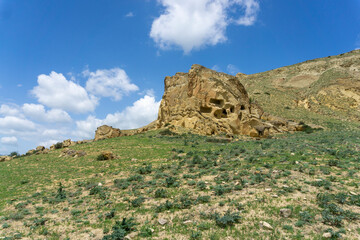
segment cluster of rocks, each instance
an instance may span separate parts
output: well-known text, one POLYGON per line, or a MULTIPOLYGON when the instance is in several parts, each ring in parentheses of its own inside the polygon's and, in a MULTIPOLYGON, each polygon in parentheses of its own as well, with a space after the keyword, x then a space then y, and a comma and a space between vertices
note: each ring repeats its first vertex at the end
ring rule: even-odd
POLYGON ((0 156, 0 162, 2 162, 9 161, 13 159, 13 157, 9 156, 0 156))
MULTIPOLYGON (((26 155, 41 154, 46 154, 53 150, 58 149, 64 148, 68 148, 75 145, 80 144, 92 142, 94 140, 92 140, 72 141, 71 139, 67 139, 62 142, 59 142, 55 144, 51 145, 49 149, 45 148, 44 146, 40 146, 36 147, 36 149, 29 150, 26 154, 26 155)), ((81 155, 80 153, 79 155, 81 155)))
POLYGON ((62 150, 60 155, 58 156, 61 157, 67 156, 74 157, 81 157, 86 155, 86 152, 81 150, 75 150, 68 148, 66 148, 62 150))

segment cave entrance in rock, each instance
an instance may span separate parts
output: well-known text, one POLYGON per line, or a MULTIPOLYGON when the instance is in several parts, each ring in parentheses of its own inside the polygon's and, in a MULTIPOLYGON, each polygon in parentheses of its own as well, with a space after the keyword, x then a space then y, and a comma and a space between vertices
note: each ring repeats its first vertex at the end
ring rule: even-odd
POLYGON ((212 109, 213 108, 209 107, 201 106, 200 108, 200 112, 203 113, 211 113, 212 109))
POLYGON ((211 98, 210 101, 210 103, 214 104, 218 106, 221 106, 225 103, 224 102, 223 100, 211 98))

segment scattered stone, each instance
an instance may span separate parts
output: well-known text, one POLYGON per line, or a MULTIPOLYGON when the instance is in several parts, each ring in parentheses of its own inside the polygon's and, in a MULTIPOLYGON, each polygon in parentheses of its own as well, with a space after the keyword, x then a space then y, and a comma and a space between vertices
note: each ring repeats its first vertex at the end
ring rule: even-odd
POLYGON ((115 156, 112 152, 108 151, 104 151, 100 153, 102 154, 100 155, 103 155, 104 159, 101 160, 110 160, 115 158, 115 156))
POLYGON ((45 149, 45 147, 43 146, 38 146, 37 148, 36 146, 36 151, 44 151, 45 149))
POLYGON ((131 240, 137 237, 138 233, 139 232, 133 232, 129 233, 128 235, 126 235, 124 239, 131 240))
POLYGON ((69 147, 75 145, 75 142, 72 142, 71 139, 66 139, 68 140, 64 140, 62 143, 62 147, 64 148, 69 147))
POLYGON ((188 154, 186 153, 181 153, 176 156, 180 157, 184 157, 188 154))
POLYGON ((291 210, 292 209, 287 208, 284 208, 280 209, 280 214, 281 216, 286 218, 290 217, 292 213, 291 210))
POLYGON ((320 179, 315 179, 316 182, 322 182, 324 180, 320 179))
POLYGON ((331 238, 332 236, 330 232, 327 232, 323 234, 322 237, 325 238, 331 238))
POLYGON ((9 156, 0 156, 0 162, 3 162, 12 160, 13 158, 9 156))
POLYGON ((37 151, 33 149, 32 149, 28 151, 27 151, 26 155, 32 155, 37 151))
POLYGON ((268 223, 264 221, 260 221, 260 227, 264 229, 271 230, 273 230, 273 227, 268 223))
POLYGON ((159 224, 163 226, 164 225, 168 223, 168 220, 163 218, 160 218, 158 221, 159 224))
POLYGON ((132 158, 131 161, 136 162, 138 160, 136 158, 132 158))
POLYGON ((294 153, 289 154, 292 156, 293 156, 296 154, 294 153))
POLYGON ((183 224, 189 224, 194 222, 191 220, 186 220, 188 221, 184 221, 183 224))
POLYGON ((273 190, 270 188, 265 188, 265 192, 271 192, 273 190))
POLYGON ((358 195, 354 192, 350 191, 349 193, 354 196, 358 195))
POLYGON ((78 151, 68 148, 65 149, 64 148, 59 156, 60 157, 68 156, 73 157, 78 157, 85 156, 87 152, 79 150, 80 151, 78 151))
POLYGON ((274 198, 278 198, 279 196, 275 194, 271 196, 274 198))
POLYGON ((294 163, 298 165, 300 163, 297 161, 294 163))
POLYGON ((99 184, 97 185, 101 187, 102 185, 102 183, 97 183, 99 184))

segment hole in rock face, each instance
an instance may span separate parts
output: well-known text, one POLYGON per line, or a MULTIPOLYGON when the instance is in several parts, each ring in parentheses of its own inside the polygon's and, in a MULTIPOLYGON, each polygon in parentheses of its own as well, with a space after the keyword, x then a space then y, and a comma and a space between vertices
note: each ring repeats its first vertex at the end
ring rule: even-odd
POLYGON ((234 106, 231 106, 230 108, 230 112, 233 113, 234 111, 234 106))
POLYGON ((243 105, 241 105, 241 110, 245 110, 245 106, 243 105))
POLYGON ((222 111, 219 109, 215 111, 214 114, 215 118, 220 119, 222 115, 222 111))
POLYGON ((212 109, 211 107, 205 107, 201 106, 200 108, 200 112, 205 113, 211 113, 212 109))
POLYGON ((242 114, 241 112, 238 116, 238 119, 241 120, 242 120, 242 114))
POLYGON ((223 105, 223 100, 215 99, 211 98, 210 101, 210 103, 212 103, 219 106, 223 105))
POLYGON ((227 113, 226 109, 223 109, 222 111, 222 115, 223 115, 227 116, 227 113))

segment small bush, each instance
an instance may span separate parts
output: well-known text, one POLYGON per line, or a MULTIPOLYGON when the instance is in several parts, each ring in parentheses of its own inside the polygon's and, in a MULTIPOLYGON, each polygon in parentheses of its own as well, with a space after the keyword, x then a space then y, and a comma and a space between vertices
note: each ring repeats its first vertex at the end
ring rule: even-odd
POLYGON ((229 226, 233 226, 235 224, 240 222, 241 218, 239 214, 240 213, 232 213, 229 211, 228 211, 222 216, 215 214, 215 218, 216 224, 220 227, 224 228, 229 226))
POLYGON ((145 198, 141 196, 131 201, 131 205, 134 207, 140 207, 143 202, 145 202, 145 198))
POLYGON ((155 198, 165 198, 167 197, 167 193, 165 189, 159 188, 161 189, 157 189, 155 192, 155 198))
POLYGON ((63 148, 63 143, 61 142, 59 142, 55 144, 54 147, 55 149, 59 149, 63 148))
POLYGON ((109 235, 105 235, 103 238, 103 240, 120 240, 124 239, 126 235, 135 230, 135 226, 138 225, 134 222, 134 218, 130 218, 128 221, 126 218, 122 218, 124 219, 120 222, 121 221, 116 221, 115 225, 113 225, 112 230, 113 232, 109 235))

